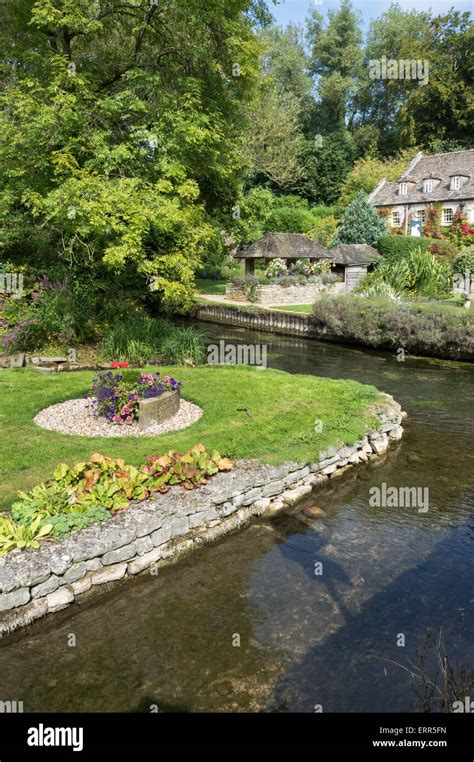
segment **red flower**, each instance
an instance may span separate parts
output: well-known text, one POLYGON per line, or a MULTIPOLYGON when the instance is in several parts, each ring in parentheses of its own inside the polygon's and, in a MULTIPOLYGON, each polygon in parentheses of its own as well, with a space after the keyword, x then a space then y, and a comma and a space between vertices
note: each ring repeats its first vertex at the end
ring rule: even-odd
POLYGON ((128 362, 124 361, 120 362, 114 361, 115 362, 111 362, 110 366, 112 369, 123 368, 127 368, 128 366, 128 362))

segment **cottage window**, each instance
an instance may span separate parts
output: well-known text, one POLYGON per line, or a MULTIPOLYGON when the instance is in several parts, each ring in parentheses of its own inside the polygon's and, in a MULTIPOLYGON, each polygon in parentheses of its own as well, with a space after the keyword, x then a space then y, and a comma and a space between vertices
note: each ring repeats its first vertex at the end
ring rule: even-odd
POLYGON ((416 214, 416 218, 424 224, 425 222, 425 210, 418 210, 416 214))
POLYGON ((391 216, 392 218, 392 226, 396 227, 400 227, 401 225, 401 217, 400 212, 396 211, 394 211, 391 216))
POLYGON ((461 186, 461 177, 459 176, 452 176, 451 179, 451 190, 459 190, 461 186))
POLYGON ((453 209, 451 208, 444 208, 443 211, 443 223, 448 223, 446 224, 452 223, 453 219, 453 209))
POLYGON ((431 193, 433 189, 433 180, 431 179, 428 179, 424 180, 423 192, 426 193, 431 193))
POLYGON ((403 182, 399 184, 399 194, 402 195, 406 195, 407 193, 407 183, 405 182, 403 182))

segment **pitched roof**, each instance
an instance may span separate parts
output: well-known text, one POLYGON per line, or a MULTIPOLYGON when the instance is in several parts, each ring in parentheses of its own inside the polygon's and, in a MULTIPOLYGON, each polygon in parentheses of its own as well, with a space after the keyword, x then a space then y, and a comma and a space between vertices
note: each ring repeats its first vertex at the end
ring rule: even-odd
POLYGON ((335 264, 342 264, 347 266, 362 265, 367 265, 379 259, 380 255, 375 248, 367 244, 339 244, 329 250, 335 264))
POLYGON ((421 152, 410 165, 401 179, 405 181, 408 174, 414 181, 414 185, 408 186, 406 195, 401 196, 398 192, 398 184, 400 180, 395 182, 382 181, 370 195, 369 200, 376 206, 417 203, 426 203, 449 200, 453 201, 474 198, 474 149, 426 156, 421 152), (429 193, 423 193, 423 180, 429 178, 441 179, 440 183, 429 193), (450 190, 450 176, 460 175, 467 179, 463 182, 459 190, 450 190))
POLYGON ((249 246, 239 249, 234 256, 237 258, 262 258, 269 259, 280 258, 284 259, 297 258, 320 259, 331 258, 331 253, 325 248, 321 246, 304 234, 282 233, 268 233, 263 237, 249 246))

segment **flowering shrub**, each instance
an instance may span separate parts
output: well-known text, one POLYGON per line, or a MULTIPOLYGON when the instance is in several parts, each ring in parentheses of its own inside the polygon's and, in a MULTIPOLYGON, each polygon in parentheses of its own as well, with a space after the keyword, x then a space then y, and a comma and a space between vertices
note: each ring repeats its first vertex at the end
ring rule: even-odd
POLYGON ((281 258, 275 258, 269 264, 265 271, 265 277, 270 280, 286 273, 287 269, 287 265, 285 260, 281 258))
POLYGON ((114 373, 110 370, 106 372, 97 374, 92 383, 90 396, 92 400, 86 407, 91 410, 97 416, 102 416, 109 422, 122 425, 138 421, 140 400, 159 396, 167 391, 175 391, 181 387, 182 383, 166 375, 162 376, 159 372, 155 374, 140 374, 137 383, 132 387, 126 386, 121 373, 114 373))

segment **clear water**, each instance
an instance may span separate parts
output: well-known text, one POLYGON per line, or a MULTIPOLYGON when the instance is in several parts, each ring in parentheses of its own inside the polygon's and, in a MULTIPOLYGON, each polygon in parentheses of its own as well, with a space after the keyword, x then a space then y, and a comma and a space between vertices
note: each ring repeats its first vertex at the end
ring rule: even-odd
MULTIPOLYGON (((70 608, 0 642, 0 698, 21 700, 28 711, 149 711, 154 704, 162 711, 312 711, 320 704, 324 711, 418 711, 421 703, 414 690, 420 684, 413 676, 428 630, 436 639, 442 627, 447 653, 455 671, 474 665, 474 484, 473 389, 474 367, 410 359, 401 364, 392 355, 262 335, 259 340, 268 342, 268 364, 287 371, 361 380, 392 394, 408 413, 403 441, 381 464, 361 467, 305 501, 305 506, 318 505, 327 515, 310 520, 301 511, 260 522, 193 555, 153 577, 139 578, 86 604, 70 608), (430 488, 430 510, 423 514, 415 508, 370 508, 369 488, 384 482, 391 486, 417 486, 430 488), (323 575, 314 575, 317 562, 322 562, 323 575), (401 634, 405 635, 405 647, 397 646, 401 634)), ((232 328, 204 325, 209 337, 255 343, 259 335, 232 328)), ((429 647, 426 670, 431 678, 438 681, 434 648, 429 647)))

